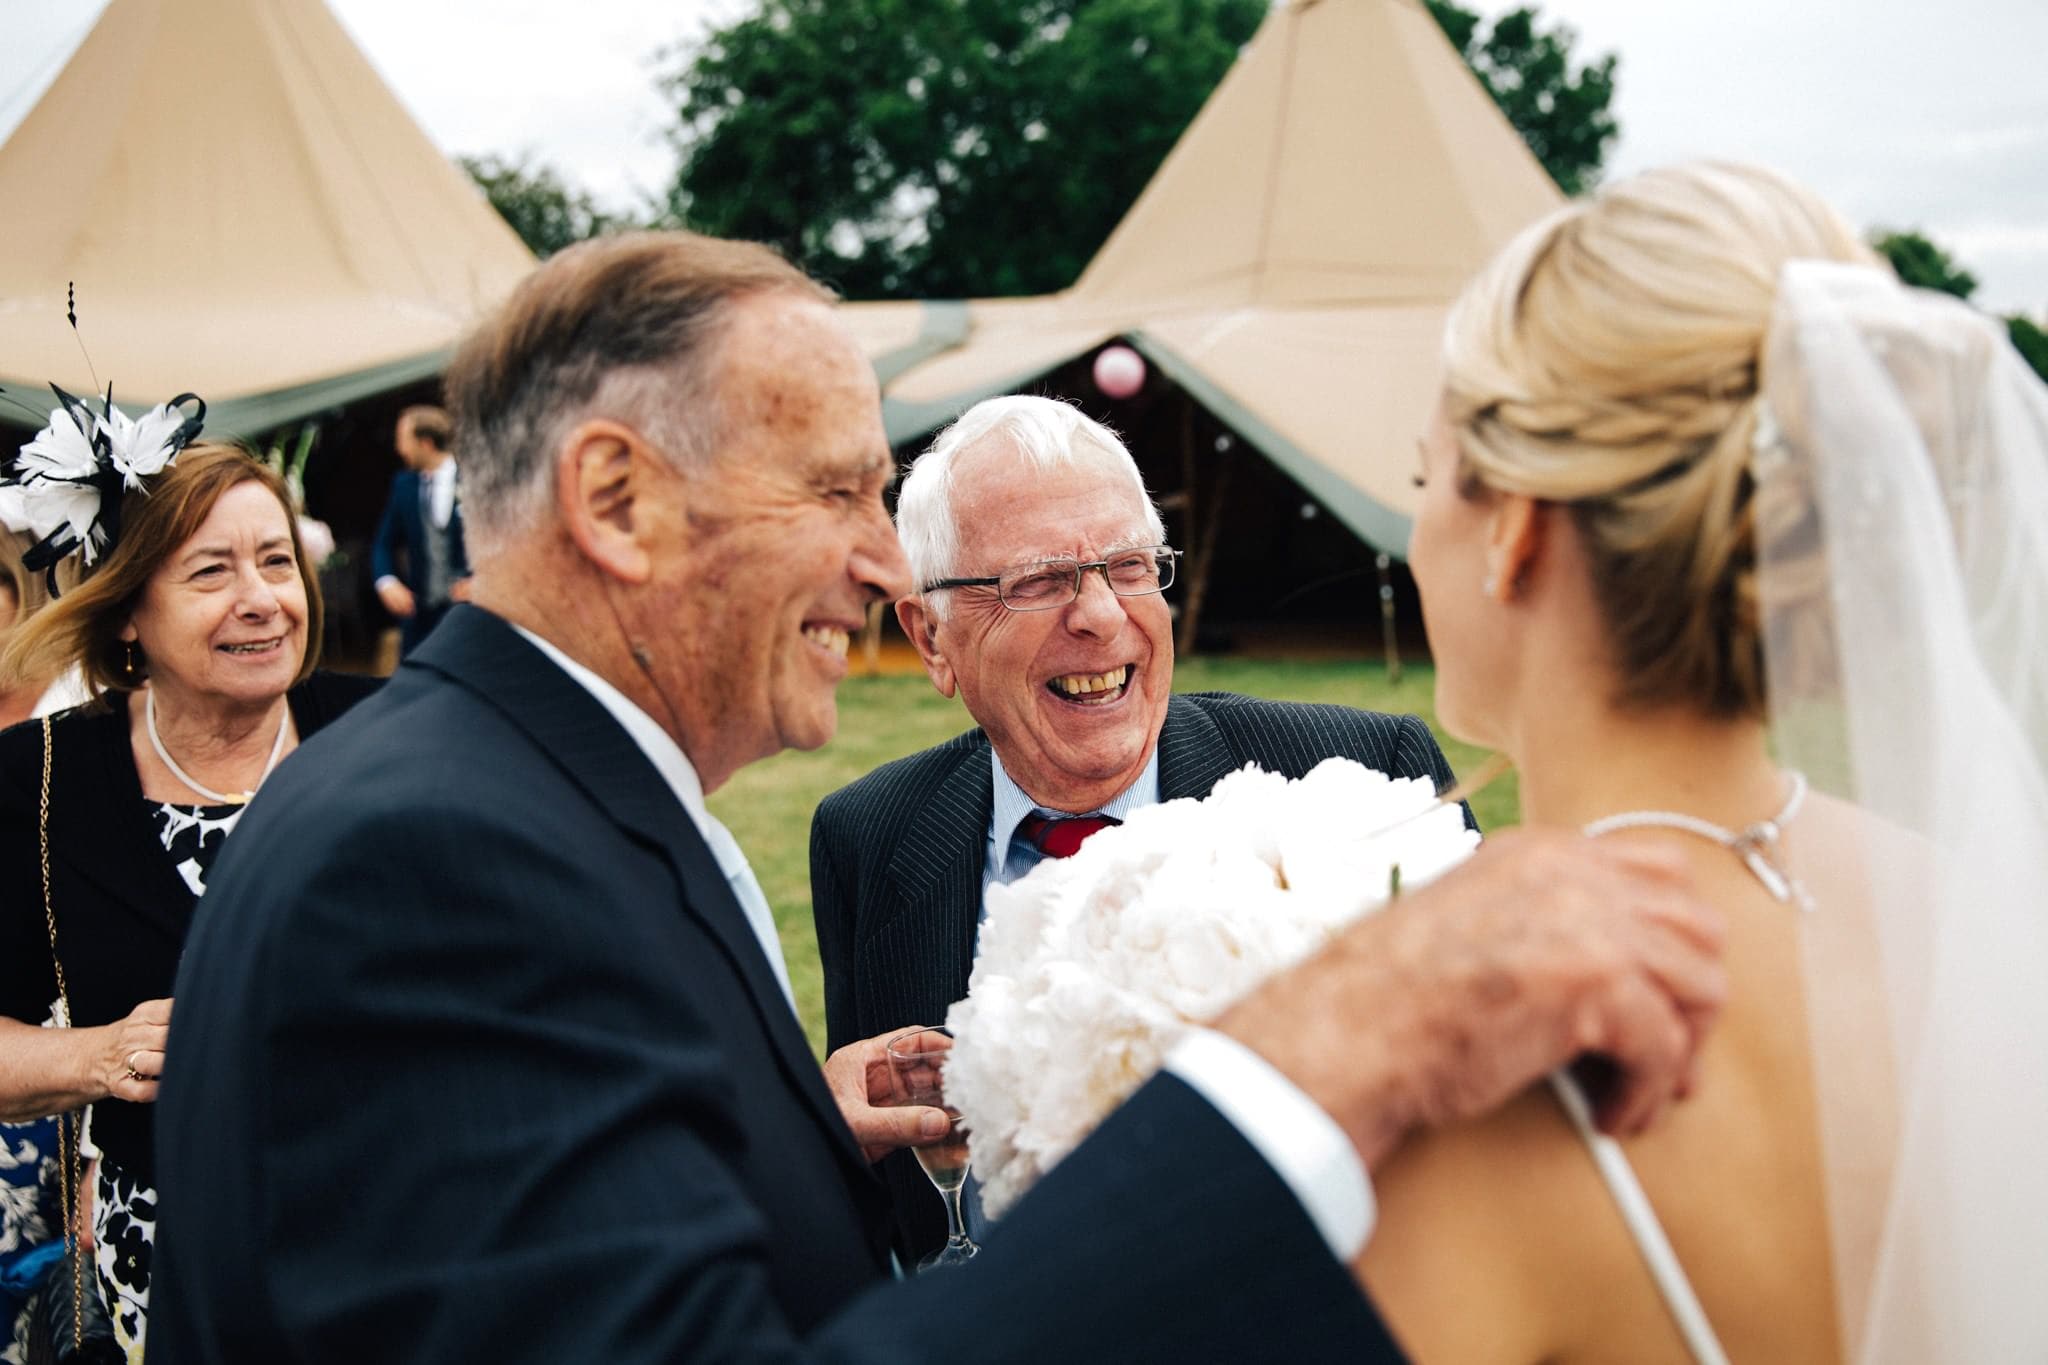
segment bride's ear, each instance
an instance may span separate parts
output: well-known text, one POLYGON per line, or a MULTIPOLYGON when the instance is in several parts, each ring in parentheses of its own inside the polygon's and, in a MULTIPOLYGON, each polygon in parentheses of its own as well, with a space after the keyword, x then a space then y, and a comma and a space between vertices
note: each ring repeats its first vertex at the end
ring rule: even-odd
POLYGON ((1499 602, 1513 601, 1542 556, 1550 509, 1547 504, 1522 494, 1499 494, 1495 499, 1488 523, 1485 590, 1488 597, 1499 602))

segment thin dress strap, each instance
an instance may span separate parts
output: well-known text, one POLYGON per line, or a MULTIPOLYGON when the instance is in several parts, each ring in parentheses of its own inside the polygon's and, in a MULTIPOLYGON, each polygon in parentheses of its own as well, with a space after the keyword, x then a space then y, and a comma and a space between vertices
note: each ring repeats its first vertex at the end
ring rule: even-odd
MULTIPOLYGON (((1597 1170, 1615 1202, 1690 1353, 1702 1365, 1726 1365, 1727 1358, 1649 1202, 1619 1145, 1596 1130, 1584 1093, 1565 1071, 1549 1076, 1553 1091, 1594 1159, 1597 1170)), ((1809 788, 1803 773, 1790 772, 1788 798, 1776 815, 1738 832, 1677 812, 1646 810, 1624 812, 1589 824, 1581 831, 1590 838, 1628 828, 1663 827, 1698 835, 1733 851, 1770 894, 1779 901, 1812 910, 1812 898, 1771 857, 1784 828, 1799 811, 1809 788)))
POLYGON ((1727 1365, 1728 1359, 1650 1203, 1618 1143, 1596 1131, 1589 1104, 1575 1081, 1561 1070, 1548 1077, 1553 1091, 1586 1145, 1692 1357, 1703 1365, 1727 1365))

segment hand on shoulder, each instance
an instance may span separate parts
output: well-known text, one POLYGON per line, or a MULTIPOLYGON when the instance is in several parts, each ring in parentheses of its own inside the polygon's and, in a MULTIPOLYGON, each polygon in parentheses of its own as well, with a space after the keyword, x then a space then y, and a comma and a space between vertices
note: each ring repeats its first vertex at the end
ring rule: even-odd
POLYGON ((1666 850, 1599 843, 1569 832, 1520 829, 1493 838, 1462 867, 1352 927, 1311 960, 1273 980, 1224 1015, 1216 1026, 1262 1053, 1343 1125, 1369 1167, 1385 1156, 1408 1129, 1486 1114, 1546 1073, 1582 1054, 1600 1054, 1615 1063, 1616 1082, 1599 1099, 1601 1124, 1612 1132, 1638 1132, 1691 1087, 1698 1047, 1726 997, 1720 916, 1693 893, 1681 861, 1666 850))

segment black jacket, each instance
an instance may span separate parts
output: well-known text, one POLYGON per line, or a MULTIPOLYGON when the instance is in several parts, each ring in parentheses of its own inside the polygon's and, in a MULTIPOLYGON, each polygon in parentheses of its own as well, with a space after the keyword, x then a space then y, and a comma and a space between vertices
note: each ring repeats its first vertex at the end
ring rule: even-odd
MULTIPOLYGON (((74 708, 53 720, 50 823, 52 906, 75 1023, 83 1028, 117 1022, 143 1001, 169 996, 197 898, 165 856, 133 759, 127 695, 110 692, 103 705, 74 708)), ((40 885, 37 820, 43 753, 41 721, 29 721, 0 734, 0 908, 0 1014, 38 1025, 47 1017, 57 992, 40 885)), ((99 1145, 126 1173, 153 1185, 150 1106, 105 1099, 95 1106, 93 1133, 99 1145)), ((302 742, 374 690, 380 679, 318 672, 287 696, 302 742)))
POLYGON ((696 828, 646 757, 600 704, 511 628, 478 608, 459 605, 379 696, 321 737, 245 820, 211 871, 207 903, 182 966, 157 1126, 162 1194, 152 1289, 152 1365, 300 1362, 662 1362, 828 1358, 855 1362, 1381 1358, 1378 1322, 1284 1186, 1219 1114, 1178 1081, 1155 1083, 1005 1221, 1011 1235, 958 1276, 899 1285, 888 1280, 885 1201, 839 1116, 759 944, 696 828))

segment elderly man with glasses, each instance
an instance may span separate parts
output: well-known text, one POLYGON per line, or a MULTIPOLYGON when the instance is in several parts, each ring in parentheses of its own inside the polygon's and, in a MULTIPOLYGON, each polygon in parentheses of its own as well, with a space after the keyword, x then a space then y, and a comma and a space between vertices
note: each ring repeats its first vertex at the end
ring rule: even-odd
MULTIPOLYGON (((814 819, 811 850, 814 912, 824 973, 830 1048, 903 1026, 940 1023, 949 1005, 965 995, 986 888, 1020 878, 1043 858, 1069 855, 1085 837, 1137 807, 1208 792, 1219 778, 1249 763, 1296 778, 1330 756, 1348 757, 1398 777, 1428 777, 1447 790, 1453 774, 1423 721, 1333 706, 1277 703, 1223 693, 1172 695, 1172 618, 1163 591, 1172 585, 1177 558, 1133 459, 1112 432, 1058 400, 1029 396, 989 399, 967 412, 914 463, 901 487, 896 521, 918 590, 896 603, 898 618, 940 693, 961 697, 979 729, 886 766, 826 798, 814 819)), ((904 1250, 920 1255, 944 1242, 943 1206, 906 1152, 885 1162, 904 1250)))

